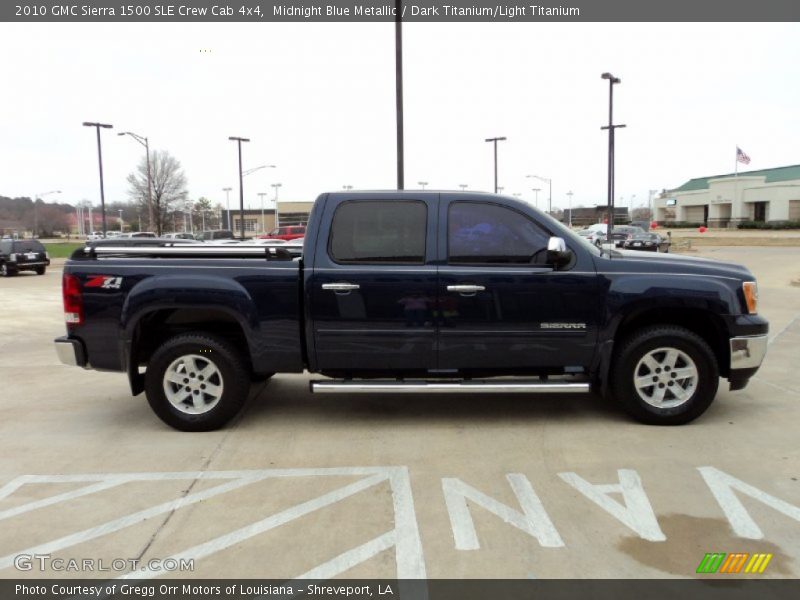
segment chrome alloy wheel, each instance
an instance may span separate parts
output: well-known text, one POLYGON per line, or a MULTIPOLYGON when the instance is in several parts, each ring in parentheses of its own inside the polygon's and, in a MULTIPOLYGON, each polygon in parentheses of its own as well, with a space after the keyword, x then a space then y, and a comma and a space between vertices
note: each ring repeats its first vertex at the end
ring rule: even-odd
POLYGON ((224 388, 222 375, 217 365, 206 357, 190 354, 179 357, 173 361, 165 371, 163 379, 163 388, 168 401, 177 409, 186 414, 200 414, 208 412, 216 406, 222 397, 224 388))
POLYGON ((697 387, 699 377, 697 368, 693 360, 683 351, 670 347, 662 347, 650 351, 639 361, 634 371, 634 386, 641 398, 647 403, 656 408, 667 409, 678 407, 689 400, 697 387))

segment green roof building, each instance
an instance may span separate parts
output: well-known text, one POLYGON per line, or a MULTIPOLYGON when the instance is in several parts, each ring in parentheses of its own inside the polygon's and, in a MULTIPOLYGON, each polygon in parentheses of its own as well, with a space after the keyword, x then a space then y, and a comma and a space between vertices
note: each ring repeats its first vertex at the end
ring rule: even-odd
POLYGON ((667 223, 679 221, 705 224, 710 227, 732 227, 743 221, 773 221, 800 220, 800 164, 775 168, 694 178, 678 187, 663 193, 653 202, 657 221, 667 223))

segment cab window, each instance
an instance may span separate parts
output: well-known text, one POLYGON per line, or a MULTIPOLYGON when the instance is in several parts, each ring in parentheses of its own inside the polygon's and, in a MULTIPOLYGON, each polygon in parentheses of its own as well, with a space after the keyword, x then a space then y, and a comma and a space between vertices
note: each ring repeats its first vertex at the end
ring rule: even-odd
POLYGON ((423 264, 425 259, 427 208, 425 203, 420 201, 359 201, 346 201, 339 205, 334 214, 329 243, 329 253, 332 259, 339 263, 352 263, 369 264, 384 263, 423 264))
POLYGON ((521 212, 493 203, 458 201, 450 205, 448 213, 448 262, 452 264, 523 264, 542 263, 546 257, 546 250, 550 234, 521 212))

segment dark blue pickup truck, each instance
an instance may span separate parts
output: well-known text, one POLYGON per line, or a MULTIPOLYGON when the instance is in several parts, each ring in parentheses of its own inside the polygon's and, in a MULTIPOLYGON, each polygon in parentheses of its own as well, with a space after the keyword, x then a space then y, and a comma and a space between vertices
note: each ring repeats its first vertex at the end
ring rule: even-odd
POLYGON ((715 397, 720 376, 729 379, 731 389, 742 389, 759 367, 766 352, 768 324, 757 312, 757 288, 753 275, 743 266, 682 256, 597 249, 547 215, 517 199, 489 194, 426 191, 380 192, 325 193, 317 199, 309 219, 302 256, 293 258, 278 247, 193 245, 181 246, 153 239, 143 243, 99 241, 75 252, 64 268, 63 295, 68 334, 55 341, 62 362, 87 368, 127 372, 134 396, 144 391, 155 413, 167 423, 181 430, 209 430, 222 426, 239 411, 247 396, 250 382, 279 373, 308 371, 325 377, 311 382, 313 393, 583 393, 591 391, 614 398, 637 420, 657 424, 682 424, 702 415, 715 397))

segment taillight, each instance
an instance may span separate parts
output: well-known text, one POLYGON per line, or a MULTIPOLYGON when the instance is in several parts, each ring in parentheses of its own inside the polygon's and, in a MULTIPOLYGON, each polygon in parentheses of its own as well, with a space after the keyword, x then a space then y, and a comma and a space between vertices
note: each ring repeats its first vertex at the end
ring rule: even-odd
POLYGON ((74 325, 80 325, 83 321, 83 305, 81 291, 81 285, 77 276, 73 275, 65 274, 62 280, 62 291, 65 320, 67 324, 74 325))

